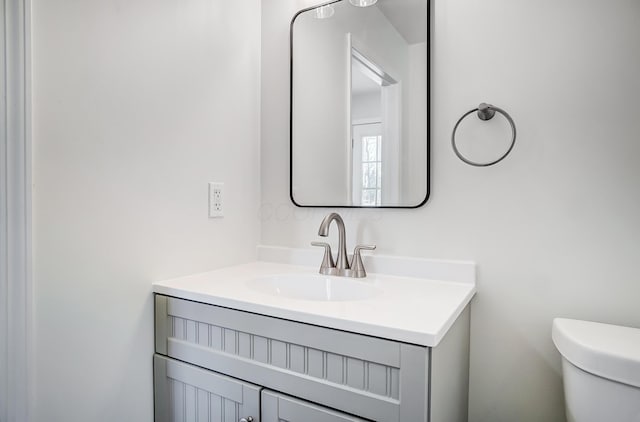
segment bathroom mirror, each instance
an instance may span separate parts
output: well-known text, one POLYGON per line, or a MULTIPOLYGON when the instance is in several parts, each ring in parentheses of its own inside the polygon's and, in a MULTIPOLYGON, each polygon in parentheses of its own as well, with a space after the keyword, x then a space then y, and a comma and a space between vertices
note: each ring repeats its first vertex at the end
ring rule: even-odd
POLYGON ((297 12, 291 24, 290 196, 297 206, 414 208, 425 204, 429 194, 429 8, 426 0, 343 0, 320 5, 297 12))

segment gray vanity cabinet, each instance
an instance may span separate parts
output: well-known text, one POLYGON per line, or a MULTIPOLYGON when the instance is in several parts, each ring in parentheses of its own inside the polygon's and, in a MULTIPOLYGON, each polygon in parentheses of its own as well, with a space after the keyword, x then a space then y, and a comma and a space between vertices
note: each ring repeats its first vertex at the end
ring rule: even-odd
POLYGON ((468 375, 468 312, 464 312, 441 343, 444 347, 431 348, 317 326, 156 294, 155 301, 156 337, 155 380, 156 421, 196 420, 184 416, 190 408, 197 409, 205 403, 216 403, 229 411, 229 418, 210 419, 202 418, 197 420, 238 421, 251 415, 255 421, 274 422, 282 421, 293 422, 313 421, 340 422, 368 420, 390 422, 466 422, 468 375))

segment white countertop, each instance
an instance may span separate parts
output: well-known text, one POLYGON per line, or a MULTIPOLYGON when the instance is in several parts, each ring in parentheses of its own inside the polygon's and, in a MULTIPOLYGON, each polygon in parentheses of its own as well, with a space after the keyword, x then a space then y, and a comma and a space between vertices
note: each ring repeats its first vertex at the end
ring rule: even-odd
MULTIPOLYGON (((413 262, 412 274, 419 273, 422 265, 425 274, 434 273, 427 267, 436 268, 436 274, 446 274, 448 266, 461 278, 460 282, 373 273, 369 273, 365 279, 358 279, 364 283, 370 283, 380 290, 380 294, 361 300, 336 302, 293 299, 260 292, 248 286, 249 281, 266 276, 292 274, 317 274, 319 268, 275 262, 260 261, 153 283, 153 292, 161 294, 296 321, 415 344, 432 347, 436 346, 475 294, 475 264, 466 262, 444 261, 398 258, 402 263, 413 262)), ((378 267, 393 269, 388 263, 395 260, 391 257, 380 257, 378 267)), ((268 256, 273 259, 274 249, 280 249, 279 256, 284 248, 268 248, 267 253, 259 253, 260 257, 268 256)), ((368 256, 365 262, 374 267, 375 256, 368 256)), ((312 253, 305 250, 303 254, 312 253)))

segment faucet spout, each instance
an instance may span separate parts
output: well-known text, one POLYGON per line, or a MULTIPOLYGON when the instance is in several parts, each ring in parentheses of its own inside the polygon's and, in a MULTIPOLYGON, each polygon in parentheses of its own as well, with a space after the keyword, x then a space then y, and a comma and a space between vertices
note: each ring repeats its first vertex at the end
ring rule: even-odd
POLYGON ((338 213, 330 213, 322 221, 318 231, 318 236, 327 237, 329 233, 329 227, 331 222, 335 221, 338 228, 339 240, 338 251, 336 259, 336 269, 341 270, 346 270, 350 268, 347 255, 346 246, 346 237, 344 221, 338 213))

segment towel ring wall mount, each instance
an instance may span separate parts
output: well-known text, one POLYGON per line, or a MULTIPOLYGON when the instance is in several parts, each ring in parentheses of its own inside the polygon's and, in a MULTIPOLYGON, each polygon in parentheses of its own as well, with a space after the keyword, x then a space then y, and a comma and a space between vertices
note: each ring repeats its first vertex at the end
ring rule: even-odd
POLYGON ((498 163, 508 156, 515 144, 516 136, 516 127, 514 121, 508 113, 500 108, 486 103, 481 103, 478 107, 467 112, 458 120, 453 129, 451 141, 454 152, 458 158, 467 164, 478 167, 487 167, 498 163), (480 120, 485 121, 491 120, 495 115, 496 112, 502 114, 510 124, 512 132, 512 136, 511 143, 507 151, 499 158, 493 161, 485 163, 481 163, 475 162, 463 156, 457 148, 456 139, 456 132, 460 124, 466 117, 477 111, 477 115, 480 120))

